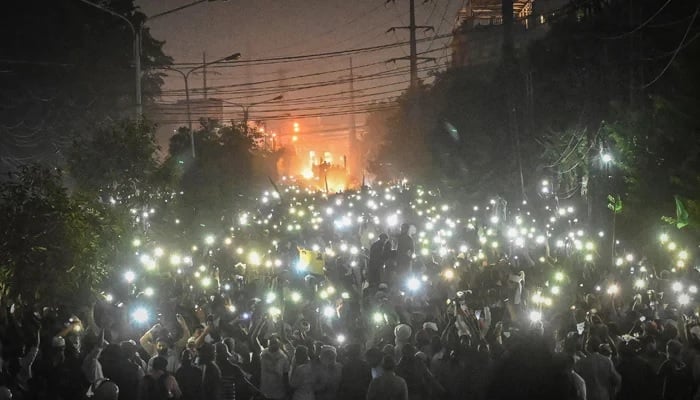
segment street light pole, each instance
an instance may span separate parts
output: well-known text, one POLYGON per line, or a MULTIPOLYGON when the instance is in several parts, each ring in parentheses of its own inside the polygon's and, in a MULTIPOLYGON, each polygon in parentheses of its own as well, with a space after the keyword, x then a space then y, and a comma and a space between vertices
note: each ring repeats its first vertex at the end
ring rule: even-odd
POLYGON ((191 73, 195 71, 206 67, 206 66, 225 61, 231 61, 239 59, 241 55, 240 53, 234 53, 234 54, 209 62, 204 63, 200 65, 190 69, 186 72, 169 66, 164 68, 176 72, 182 75, 185 84, 186 106, 188 128, 190 133, 192 157, 196 158, 195 142, 192 124, 191 109, 189 91, 189 85, 188 80, 191 73))
POLYGON ((141 52, 140 48, 141 40, 141 25, 138 30, 128 18, 109 9, 101 5, 93 3, 87 0, 79 0, 82 2, 98 9, 99 9, 125 21, 131 29, 133 37, 133 51, 135 70, 135 85, 136 91, 135 95, 136 109, 136 118, 138 119, 143 115, 142 102, 141 77, 141 58, 140 56, 141 52))

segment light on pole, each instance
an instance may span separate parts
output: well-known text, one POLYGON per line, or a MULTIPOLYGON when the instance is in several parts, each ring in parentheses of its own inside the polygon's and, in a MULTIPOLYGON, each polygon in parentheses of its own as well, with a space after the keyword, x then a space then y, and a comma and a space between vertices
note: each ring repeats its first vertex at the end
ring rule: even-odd
MULTIPOLYGON (((133 37, 133 52, 135 71, 135 87, 136 119, 140 118, 143 113, 142 97, 141 78, 141 53, 142 31, 144 21, 137 27, 127 18, 100 4, 97 4, 87 0, 79 0, 82 2, 93 7, 110 14, 125 21, 131 29, 133 37)), ((205 2, 214 0, 196 0, 189 3, 151 16, 145 19, 152 20, 205 2)))
POLYGON ((166 69, 179 73, 183 78, 185 86, 186 104, 188 127, 190 133, 192 157, 196 158, 194 134, 192 124, 191 111, 188 80, 191 73, 195 71, 216 63, 227 61, 231 61, 239 59, 241 55, 240 53, 235 53, 226 57, 202 64, 185 71, 170 67, 166 67, 166 69))

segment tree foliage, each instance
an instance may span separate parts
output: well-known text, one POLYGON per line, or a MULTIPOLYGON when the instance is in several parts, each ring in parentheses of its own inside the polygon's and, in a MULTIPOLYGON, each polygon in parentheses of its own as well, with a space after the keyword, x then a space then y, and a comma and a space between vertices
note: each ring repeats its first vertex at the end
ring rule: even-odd
POLYGON ((160 191, 166 190, 169 182, 167 168, 159 165, 156 154, 158 148, 155 142, 154 126, 146 121, 122 120, 123 121, 104 123, 97 127, 92 134, 76 140, 70 150, 67 165, 71 176, 76 182, 81 191, 98 195, 105 200, 111 200, 129 204, 143 202, 160 191))
POLYGON ((264 186, 269 187, 269 179, 276 179, 276 164, 281 152, 272 152, 260 147, 260 133, 242 124, 222 125, 215 121, 203 121, 201 129, 194 132, 195 140, 196 158, 192 159, 189 134, 188 130, 183 128, 170 139, 170 155, 166 163, 172 166, 178 176, 177 192, 182 193, 178 198, 178 215, 187 223, 195 221, 203 225, 218 224, 224 225, 233 217, 231 212, 246 201, 249 195, 264 186))
MULTIPOLYGON (((125 21, 79 1, 59 1, 41 0, 37 2, 18 1, 7 3, 0 19, 0 33, 4 39, 0 79, 3 89, 0 93, 0 135, 4 138, 0 142, 1 168, 7 170, 29 160, 41 160, 46 163, 61 161, 74 136, 93 131, 93 126, 110 118, 115 120, 134 112, 135 98, 135 74, 133 58, 133 33, 125 21)), ((160 91, 162 75, 157 68, 172 62, 162 51, 163 43, 151 37, 148 28, 144 28, 142 39, 142 83, 144 104, 150 102, 160 91)), ((145 21, 145 16, 137 10, 133 0, 111 0, 98 2, 126 17, 137 27, 145 21)))
POLYGON ((124 218, 113 210, 91 201, 69 196, 62 182, 62 175, 60 171, 33 165, 22 167, 13 179, 0 184, 0 238, 0 278, 3 295, 30 303, 60 303, 77 305, 85 301, 107 275, 109 267, 123 244, 124 218))

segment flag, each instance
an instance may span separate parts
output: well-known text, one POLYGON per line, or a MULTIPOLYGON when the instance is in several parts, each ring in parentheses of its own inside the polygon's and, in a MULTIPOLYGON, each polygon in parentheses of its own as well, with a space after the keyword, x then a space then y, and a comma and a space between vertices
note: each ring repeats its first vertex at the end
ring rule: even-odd
POLYGON ((616 196, 608 195, 608 208, 615 214, 617 214, 621 212, 623 207, 622 202, 620 196, 616 196))
POLYGON ((689 215, 680 197, 676 195, 674 197, 676 205, 676 225, 679 230, 689 224, 689 215))
POLYGON ((324 266, 325 264, 323 254, 319 252, 308 249, 302 248, 298 248, 299 252, 299 269, 306 271, 311 274, 320 275, 324 275, 324 266))

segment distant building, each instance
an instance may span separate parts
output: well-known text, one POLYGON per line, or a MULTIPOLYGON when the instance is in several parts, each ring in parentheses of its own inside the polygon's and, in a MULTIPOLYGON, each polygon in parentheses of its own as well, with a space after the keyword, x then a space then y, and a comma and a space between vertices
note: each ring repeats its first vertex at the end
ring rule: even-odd
MULTIPOLYGON (((451 67, 457 67, 473 66, 500 62, 502 53, 503 37, 502 0, 466 0, 463 7, 458 12, 451 45, 451 67)), ((567 4, 569 0, 514 0, 513 42, 516 50, 524 48, 532 41, 542 37, 548 30, 548 20, 555 15, 560 8, 567 4)))
MULTIPOLYGON (((166 155, 168 151, 169 141, 171 137, 179 128, 188 126, 187 109, 187 104, 186 100, 180 100, 175 103, 156 103, 146 109, 145 113, 148 119, 157 124, 156 135, 156 142, 161 148, 161 156, 166 155)), ((215 120, 223 122, 224 114, 223 100, 214 98, 199 98, 190 100, 190 113, 192 121, 192 125, 195 130, 200 126, 200 121, 202 118, 215 120)))

